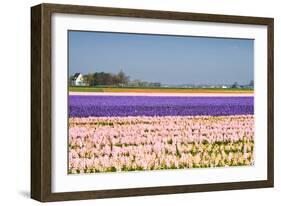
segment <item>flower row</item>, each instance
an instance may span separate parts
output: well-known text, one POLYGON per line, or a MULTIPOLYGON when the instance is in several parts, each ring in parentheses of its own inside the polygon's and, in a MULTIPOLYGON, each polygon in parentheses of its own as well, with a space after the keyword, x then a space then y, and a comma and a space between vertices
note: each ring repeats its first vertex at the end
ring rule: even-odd
POLYGON ((69 173, 83 173, 117 171, 148 170, 182 168, 252 165, 254 161, 253 154, 254 143, 253 139, 254 133, 254 121, 252 115, 243 115, 239 116, 223 116, 219 117, 201 116, 187 117, 189 116, 151 117, 107 117, 73 118, 69 118, 69 173))
POLYGON ((101 117, 79 118, 69 118, 69 135, 71 142, 78 145, 83 143, 82 139, 87 136, 89 141, 87 144, 88 146, 93 145, 112 145, 119 144, 123 145, 156 144, 171 144, 193 142, 203 142, 205 141, 210 143, 217 142, 231 142, 241 140, 252 140, 254 135, 254 120, 253 115, 239 115, 234 116, 222 116, 218 117, 204 116, 177 116, 155 117, 101 117))
POLYGON ((249 115, 254 113, 254 97, 251 96, 247 97, 189 97, 163 96, 97 96, 93 95, 89 96, 81 96, 69 95, 69 117, 92 117, 90 116, 100 117, 106 116, 110 117, 119 116, 123 117, 132 116, 184 116, 207 115, 214 116, 237 115, 249 115))

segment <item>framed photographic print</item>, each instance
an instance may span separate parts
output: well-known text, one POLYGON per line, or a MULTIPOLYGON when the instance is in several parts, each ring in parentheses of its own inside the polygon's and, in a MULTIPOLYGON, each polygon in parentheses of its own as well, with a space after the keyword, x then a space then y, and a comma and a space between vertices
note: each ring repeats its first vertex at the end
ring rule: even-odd
POLYGON ((274 187, 273 100, 273 18, 251 17, 160 11, 50 4, 41 4, 31 8, 31 175, 31 197, 42 202, 68 200, 195 192, 274 187))

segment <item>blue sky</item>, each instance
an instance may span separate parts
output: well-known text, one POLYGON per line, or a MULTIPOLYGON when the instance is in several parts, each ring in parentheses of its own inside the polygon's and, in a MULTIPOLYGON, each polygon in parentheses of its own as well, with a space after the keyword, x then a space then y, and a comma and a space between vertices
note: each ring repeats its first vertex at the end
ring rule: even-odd
POLYGON ((116 73, 122 70, 129 76, 131 80, 138 79, 143 81, 160 82, 166 84, 231 84, 234 82, 241 84, 246 84, 253 80, 253 54, 254 40, 241 39, 213 38, 184 36, 152 35, 117 33, 74 31, 69 31, 69 75, 78 72, 83 74, 97 72, 105 72, 116 73))

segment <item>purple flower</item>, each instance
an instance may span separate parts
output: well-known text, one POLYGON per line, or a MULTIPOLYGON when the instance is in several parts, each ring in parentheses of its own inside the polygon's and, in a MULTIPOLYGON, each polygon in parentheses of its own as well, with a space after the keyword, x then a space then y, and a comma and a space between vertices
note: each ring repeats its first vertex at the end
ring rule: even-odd
POLYGON ((190 116, 201 115, 214 116, 237 115, 246 115, 254 113, 254 97, 175 97, 167 96, 165 97, 145 96, 81 96, 69 95, 69 117, 88 117, 93 116, 97 117, 108 116, 108 117, 115 116, 125 117, 126 116, 190 116))

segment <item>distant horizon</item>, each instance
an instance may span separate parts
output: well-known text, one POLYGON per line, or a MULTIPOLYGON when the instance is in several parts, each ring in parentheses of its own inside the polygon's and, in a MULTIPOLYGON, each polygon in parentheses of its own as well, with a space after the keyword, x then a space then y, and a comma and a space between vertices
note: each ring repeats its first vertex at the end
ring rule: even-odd
POLYGON ((236 39, 205 37, 158 35, 117 33, 103 32, 69 31, 69 77, 75 73, 82 73, 83 75, 96 72, 103 72, 115 74, 122 70, 129 76, 131 81, 137 80, 149 82, 158 82, 164 85, 230 85, 236 82, 240 85, 248 85, 254 78, 253 51, 254 41, 247 39, 236 39))
MULTIPOLYGON (((211 84, 199 83, 161 83, 161 85, 179 86, 197 85, 206 85, 210 86, 214 85, 212 86, 225 85, 232 85, 232 84, 236 82, 232 82, 233 83, 225 84, 219 83, 215 84, 211 84)), ((244 84, 242 84, 236 81, 237 84, 238 83, 240 85, 247 85, 253 80, 250 80, 250 81, 244 84)), ((130 81, 143 81, 139 79, 138 80, 134 79, 132 79, 130 78, 130 81)), ((77 73, 81 73, 79 74, 86 75, 92 73, 92 72, 86 74, 79 72, 75 72, 77 73)), ((71 74, 69 74, 69 77, 73 76, 75 73, 71 74)), ((113 74, 112 72, 111 74, 113 74)), ((144 80, 143 82, 145 82, 144 80)))

